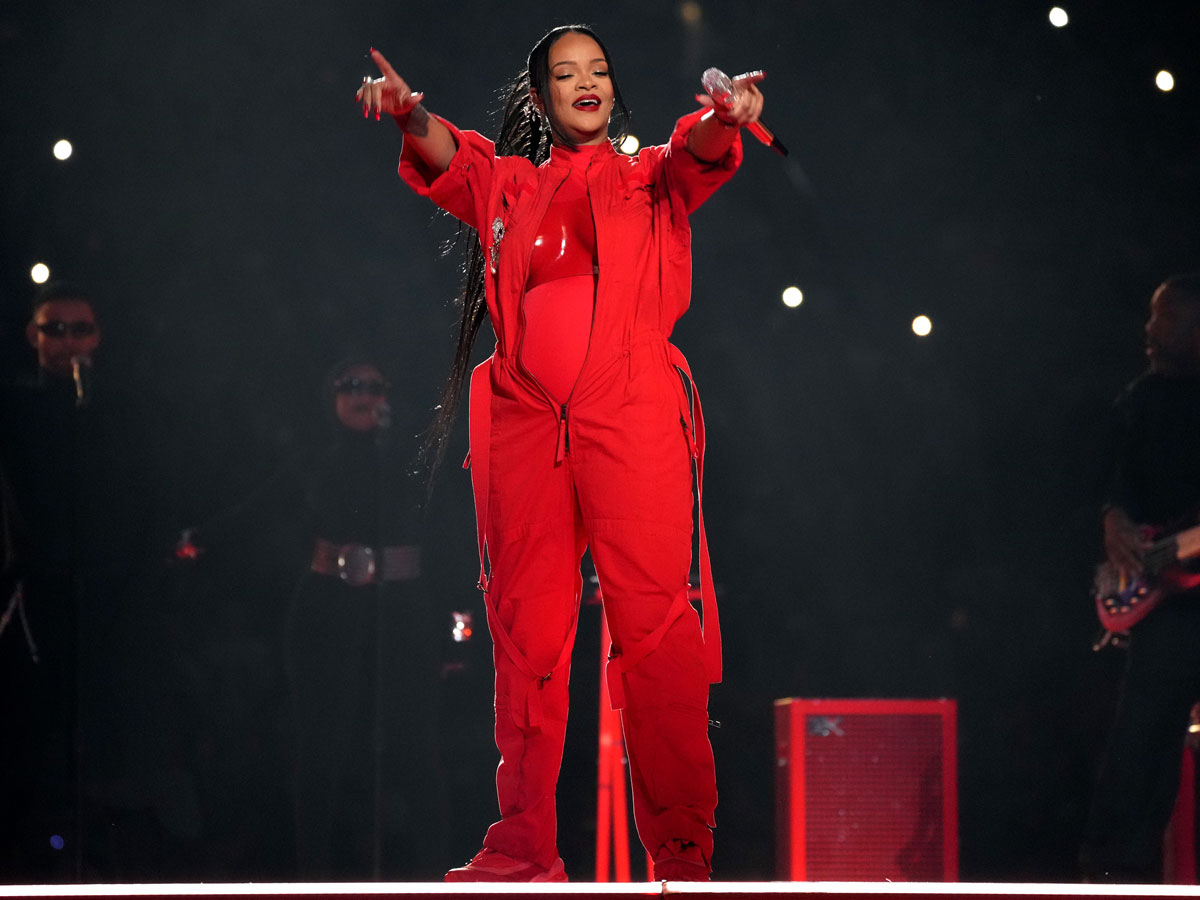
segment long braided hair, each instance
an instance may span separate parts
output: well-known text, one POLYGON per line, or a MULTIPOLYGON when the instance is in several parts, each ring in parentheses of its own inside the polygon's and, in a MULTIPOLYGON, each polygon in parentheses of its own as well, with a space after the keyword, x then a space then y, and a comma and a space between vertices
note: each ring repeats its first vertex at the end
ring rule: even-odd
MULTIPOLYGON (((608 50, 602 41, 589 27, 577 24, 556 27, 544 35, 530 51, 525 69, 501 89, 502 121, 495 145, 497 156, 525 156, 537 167, 549 158, 552 143, 574 147, 574 143, 558 126, 550 103, 544 103, 544 113, 532 101, 531 90, 542 98, 549 98, 549 51, 559 38, 571 32, 584 34, 596 41, 604 54, 614 98, 613 115, 617 131, 613 141, 618 146, 628 133, 630 112, 622 97, 608 50)), ((462 250, 462 279, 457 302, 462 308, 454 360, 421 450, 421 459, 430 467, 430 487, 443 460, 469 366, 472 348, 479 329, 487 315, 484 284, 486 265, 477 229, 462 225, 452 245, 462 250)))

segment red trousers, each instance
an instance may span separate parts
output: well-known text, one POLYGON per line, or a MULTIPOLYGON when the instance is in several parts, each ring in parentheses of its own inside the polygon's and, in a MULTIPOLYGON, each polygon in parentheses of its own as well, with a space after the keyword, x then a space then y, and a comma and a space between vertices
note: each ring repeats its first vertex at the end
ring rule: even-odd
POLYGON ((581 596, 580 557, 589 547, 600 583, 615 658, 628 670, 609 664, 615 706, 621 707, 631 770, 636 824, 643 843, 653 858, 681 857, 709 864, 716 797, 714 761, 707 735, 708 673, 699 618, 687 600, 692 541, 693 455, 685 382, 669 361, 664 340, 641 343, 613 364, 622 368, 572 399, 569 421, 556 417, 543 398, 531 394, 509 362, 497 357, 491 364, 488 409, 481 412, 482 398, 472 400, 472 447, 486 440, 490 459, 475 486, 487 494, 481 509, 491 567, 487 598, 496 669, 496 741, 502 757, 496 778, 501 817, 488 831, 484 846, 549 868, 557 858, 555 797, 568 713, 569 658, 581 596))

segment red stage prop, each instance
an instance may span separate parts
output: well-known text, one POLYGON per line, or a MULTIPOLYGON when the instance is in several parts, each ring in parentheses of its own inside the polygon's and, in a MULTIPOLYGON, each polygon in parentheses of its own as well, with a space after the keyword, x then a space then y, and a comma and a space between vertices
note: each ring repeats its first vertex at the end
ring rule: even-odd
POLYGON ((1189 745, 1183 752, 1180 785, 1172 815, 1164 838, 1164 882, 1169 884, 1192 885, 1197 884, 1196 809, 1196 776, 1197 754, 1189 745))
MULTIPOLYGON (((631 882, 628 799, 629 781, 623 734, 619 713, 611 708, 606 675, 606 670, 610 648, 610 638, 606 621, 601 610, 599 725, 597 800, 596 882, 605 883, 611 879, 616 882, 631 882)), ((647 853, 644 874, 648 881, 652 876, 653 863, 647 853)))
POLYGON ((954 700, 848 700, 787 698, 776 701, 776 766, 777 874, 788 881, 955 881, 958 876, 956 737, 956 705, 954 700))

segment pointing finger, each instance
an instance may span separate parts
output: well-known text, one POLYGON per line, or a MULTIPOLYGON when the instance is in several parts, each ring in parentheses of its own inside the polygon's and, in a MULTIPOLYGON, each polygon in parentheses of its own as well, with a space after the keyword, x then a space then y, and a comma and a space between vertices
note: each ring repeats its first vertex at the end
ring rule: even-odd
POLYGON ((740 84, 754 84, 760 82, 765 79, 766 73, 761 70, 753 70, 739 75, 732 79, 735 85, 740 84))
POLYGON ((371 48, 370 55, 382 74, 386 77, 396 76, 397 74, 390 64, 386 59, 378 50, 371 48))

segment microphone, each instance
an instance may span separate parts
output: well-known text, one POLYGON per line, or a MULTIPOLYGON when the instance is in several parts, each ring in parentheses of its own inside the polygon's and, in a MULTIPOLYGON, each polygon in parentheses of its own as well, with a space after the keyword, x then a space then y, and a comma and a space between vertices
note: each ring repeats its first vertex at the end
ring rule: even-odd
POLYGON ((94 378, 91 357, 84 355, 76 355, 71 357, 72 375, 75 386, 76 407, 81 408, 89 405, 94 389, 94 378))
MULTIPOLYGON (((733 80, 718 68, 709 68, 702 75, 701 82, 704 89, 717 105, 728 109, 736 95, 733 85, 733 80)), ((788 153, 787 149, 761 121, 756 121, 745 126, 760 142, 786 157, 788 153)), ((749 75, 756 73, 745 73, 749 75)))

